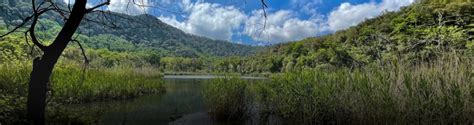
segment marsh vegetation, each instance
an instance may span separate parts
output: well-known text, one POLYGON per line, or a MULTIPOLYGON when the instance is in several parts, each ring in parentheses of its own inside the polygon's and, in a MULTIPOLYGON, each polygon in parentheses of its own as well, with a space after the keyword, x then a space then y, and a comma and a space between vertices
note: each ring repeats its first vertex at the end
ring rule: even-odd
POLYGON ((255 106, 260 116, 267 116, 277 115, 290 123, 311 124, 381 124, 390 123, 397 124, 426 123, 449 124, 468 124, 474 122, 474 75, 472 58, 464 58, 451 55, 441 60, 430 63, 416 64, 411 64, 400 62, 379 63, 357 69, 344 68, 340 69, 318 69, 287 73, 273 75, 269 81, 263 81, 257 84, 250 84, 237 79, 225 78, 214 81, 205 91, 206 99, 211 106, 212 114, 219 116, 242 116, 255 115, 255 106))

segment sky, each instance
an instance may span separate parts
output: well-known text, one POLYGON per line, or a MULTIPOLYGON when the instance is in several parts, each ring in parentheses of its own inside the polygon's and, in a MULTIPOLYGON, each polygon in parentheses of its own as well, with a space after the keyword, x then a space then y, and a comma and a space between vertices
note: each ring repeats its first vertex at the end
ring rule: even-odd
MULTIPOLYGON (((224 40, 235 43, 253 45, 267 45, 295 41, 310 37, 313 37, 332 33, 339 30, 343 30, 356 25, 366 19, 374 18, 388 11, 398 11, 401 7, 411 5, 416 0, 266 0, 268 6, 265 10, 267 16, 265 17, 260 0, 135 0, 137 4, 129 4, 129 0, 112 0, 109 6, 102 8, 107 10, 134 15, 145 14, 153 15, 162 21, 187 33, 207 37, 213 39, 224 40), (138 5, 148 5, 145 7, 138 5)), ((92 0, 88 6, 92 6, 102 1, 92 0)), ((63 0, 69 2, 74 0, 63 0)))

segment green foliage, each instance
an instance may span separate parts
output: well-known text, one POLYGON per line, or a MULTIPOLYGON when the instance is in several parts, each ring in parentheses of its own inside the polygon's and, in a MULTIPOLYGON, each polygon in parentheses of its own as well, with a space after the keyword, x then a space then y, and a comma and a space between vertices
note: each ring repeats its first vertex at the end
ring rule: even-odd
POLYGON ((469 124, 474 122, 474 99, 474 80, 472 75, 474 71, 473 58, 462 57, 451 54, 447 54, 439 60, 414 66, 408 63, 400 61, 387 62, 368 65, 358 69, 350 69, 346 68, 309 70, 273 75, 269 82, 260 84, 242 83, 236 79, 229 78, 216 80, 211 86, 206 88, 208 102, 211 106, 211 111, 228 112, 236 107, 241 106, 235 104, 257 104, 260 114, 272 114, 280 116, 290 123, 305 124, 349 124, 353 123, 368 124, 408 124, 412 123, 435 124, 469 124), (241 100, 247 95, 251 95, 255 93, 244 88, 256 88, 256 100, 241 100))
MULTIPOLYGON (((68 103, 80 103, 96 101, 131 98, 147 94, 163 93, 162 79, 162 75, 157 68, 161 55, 153 51, 132 51, 130 46, 123 46, 126 42, 115 39, 111 43, 116 45, 111 45, 110 49, 103 46, 97 47, 97 49, 86 49, 87 56, 91 62, 83 73, 82 65, 83 60, 82 52, 77 44, 73 43, 69 48, 67 48, 58 63, 53 74, 49 93, 50 97, 49 102, 50 110, 55 110, 51 117, 61 116, 58 120, 65 118, 82 121, 84 117, 75 117, 74 114, 53 114, 58 110, 58 106, 68 103)), ((27 85, 31 71, 31 57, 38 57, 40 53, 37 49, 30 46, 22 35, 16 33, 0 39, 0 108, 0 122, 7 124, 21 124, 26 123, 25 116, 27 89, 27 85)), ((50 41, 53 35, 54 28, 44 32, 38 32, 38 36, 41 36, 41 41, 50 41)), ((94 44, 97 45, 109 45, 107 44, 94 44)), ((99 38, 108 36, 98 36, 99 38)))
POLYGON ((191 58, 173 57, 162 57, 160 61, 160 68, 165 70, 166 71, 173 71, 192 72, 196 72, 200 71, 204 68, 204 64, 203 60, 196 58, 191 58))
POLYGON ((4 22, 2 17, 0 17, 0 34, 5 34, 7 32, 6 25, 4 22))
POLYGON ((25 43, 24 39, 22 39, 17 36, 6 36, 8 37, 1 38, 0 41, 0 63, 4 63, 13 61, 17 60, 26 59, 27 55, 27 47, 25 43))
POLYGON ((106 49, 112 51, 120 52, 135 51, 142 49, 145 49, 134 45, 134 44, 126 40, 119 37, 117 37, 113 35, 96 35, 98 36, 87 37, 83 36, 81 40, 83 41, 87 48, 96 49, 106 49))
POLYGON ((94 69, 90 69, 83 73, 81 69, 77 68, 77 66, 65 66, 55 70, 51 84, 53 90, 54 90, 53 97, 60 101, 58 102, 76 103, 105 100, 116 99, 124 99, 147 94, 159 93, 163 92, 161 74, 151 68, 143 68, 137 69, 126 67, 118 67, 106 69, 102 68, 94 69))
POLYGON ((457 3, 472 2, 474 2, 474 1, 470 0, 420 0, 418 1, 434 4, 442 4, 457 3))
POLYGON ((242 59, 242 63, 239 67, 244 70, 239 72, 243 73, 256 72, 285 72, 298 71, 302 69, 311 69, 321 67, 359 67, 382 61, 387 61, 399 59, 413 63, 429 62, 438 59, 442 53, 449 52, 454 52, 467 56, 472 56, 472 42, 474 39, 474 3, 470 2, 460 2, 449 2, 449 4, 435 4, 419 3, 403 8, 398 12, 387 12, 382 16, 367 20, 360 24, 351 28, 328 35, 315 38, 310 38, 296 42, 277 45, 255 56, 242 59))
MULTIPOLYGON (((256 53, 261 47, 254 47, 246 45, 235 44, 230 42, 205 38, 188 34, 159 20, 153 16, 147 15, 141 15, 133 16, 116 13, 106 15, 94 13, 88 15, 87 19, 93 19, 93 21, 84 21, 80 27, 75 37, 86 49, 97 50, 104 54, 117 56, 118 55, 133 58, 134 63, 139 63, 136 65, 147 65, 143 63, 157 66, 160 60, 149 60, 152 59, 160 59, 157 57, 175 57, 198 58, 233 56, 245 56, 256 53), (106 25, 96 22, 110 22, 110 18, 114 20, 114 24, 106 25), (112 52, 104 52, 104 50, 110 51, 112 52), (110 25, 114 25, 112 29, 110 25)), ((30 4, 16 1, 10 1, 8 5, 0 4, 0 11, 5 13, 0 13, 0 33, 10 30, 23 20, 19 17, 25 17, 29 16, 27 12, 31 12, 30 4)), ((64 22, 57 13, 44 13, 36 28, 36 34, 42 43, 49 44, 56 37, 58 32, 61 30, 61 26, 64 22)), ((104 65, 110 66, 117 65, 117 61, 114 60, 114 56, 108 59, 104 59, 104 65)), ((80 51, 72 50, 74 59, 79 61, 80 51)), ((24 42, 23 34, 14 34, 16 38, 21 38, 24 42)), ((71 43, 73 48, 78 48, 77 43, 71 43)), ((58 4, 59 7, 67 7, 62 4, 58 4)), ((20 29, 22 32, 24 29, 20 29)))
POLYGON ((197 36, 186 33, 159 20, 155 17, 150 15, 142 15, 132 16, 115 13, 111 15, 105 16, 101 14, 92 14, 88 16, 100 22, 108 22, 108 20, 113 19, 118 28, 114 28, 104 27, 95 23, 91 23, 85 22, 81 31, 85 34, 110 34, 124 39, 137 46, 141 46, 149 49, 161 51, 168 56, 174 56, 194 58, 208 56, 244 56, 253 54, 261 47, 252 47, 252 46, 236 44, 225 41, 211 39, 197 36))
POLYGON ((214 116, 218 119, 226 120, 231 119, 237 119, 241 120, 249 116, 250 116, 250 111, 253 106, 253 95, 249 94, 251 90, 250 90, 249 86, 246 81, 242 79, 237 76, 227 76, 224 78, 219 78, 214 80, 207 85, 206 84, 205 88, 203 92, 204 98, 206 102, 210 108, 210 114, 214 116))
POLYGON ((418 66, 410 66, 402 62, 398 63, 394 62, 386 64, 371 65, 361 69, 352 70, 344 69, 339 69, 334 71, 328 70, 313 70, 300 72, 288 73, 272 77, 272 84, 263 84, 263 90, 261 95, 266 95, 262 100, 265 105, 267 112, 275 112, 284 117, 303 122, 315 122, 324 124, 328 122, 357 123, 381 124, 386 123, 411 123, 415 122, 428 123, 473 123, 473 110, 468 107, 473 107, 472 96, 474 79, 472 79, 472 58, 447 57, 434 63, 426 64, 422 64, 418 66))
MULTIPOLYGON (((53 74, 52 80, 49 86, 49 90, 50 98, 49 105, 53 107, 60 106, 61 104, 82 103, 93 101, 98 101, 130 98, 146 94, 155 94, 164 92, 162 80, 162 74, 153 68, 140 68, 124 67, 102 68, 92 68, 86 69, 84 73, 83 70, 78 64, 69 62, 68 63, 62 62, 56 68, 53 74)), ((29 75, 31 71, 31 64, 18 61, 19 62, 6 63, 0 64, 0 108, 0 122, 8 124, 9 123, 22 123, 25 117, 25 109, 29 75)))

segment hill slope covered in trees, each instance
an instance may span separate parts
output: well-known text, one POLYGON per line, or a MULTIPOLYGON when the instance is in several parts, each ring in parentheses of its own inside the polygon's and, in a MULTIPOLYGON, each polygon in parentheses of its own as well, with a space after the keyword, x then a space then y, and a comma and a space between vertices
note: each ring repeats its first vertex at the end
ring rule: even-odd
MULTIPOLYGON (((215 40, 186 33, 161 21, 155 17, 150 15, 139 15, 135 16, 105 11, 100 11, 87 16, 81 26, 78 33, 81 34, 78 39, 82 42, 85 42, 86 48, 97 49, 107 49, 113 51, 152 51, 162 56, 168 56, 189 57, 193 58, 207 56, 245 56, 255 53, 259 47, 254 47, 247 45, 242 45, 220 40, 215 40)), ((0 24, 8 25, 10 29, 19 24, 23 18, 29 16, 27 12, 31 9, 28 2, 14 1, 10 1, 6 4, 4 0, 0 5, 0 11, 6 13, 0 13, 0 24)), ((58 14, 48 13, 41 22, 42 27, 38 29, 43 32, 42 39, 53 39, 60 27, 64 22, 58 14)))
POLYGON ((453 2, 439 3, 439 1, 427 2, 423 1, 404 8, 397 12, 387 12, 381 16, 367 20, 356 26, 324 36, 312 38, 308 38, 300 41, 276 45, 270 49, 255 56, 239 61, 233 61, 233 65, 239 65, 240 69, 233 69, 238 72, 268 72, 297 71, 301 69, 312 68, 345 67, 360 67, 374 62, 399 60, 400 61, 408 61, 412 63, 419 63, 432 61, 447 53, 460 54, 467 58, 472 58, 474 50, 474 3, 470 2, 453 2))

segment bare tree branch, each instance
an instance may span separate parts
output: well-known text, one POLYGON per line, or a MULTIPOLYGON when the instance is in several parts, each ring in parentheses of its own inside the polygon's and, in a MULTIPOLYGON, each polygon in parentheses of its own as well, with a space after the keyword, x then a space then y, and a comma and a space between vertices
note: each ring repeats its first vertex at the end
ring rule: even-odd
POLYGON ((83 58, 84 58, 84 62, 87 66, 90 62, 85 52, 85 50, 80 42, 81 41, 76 40, 78 39, 74 39, 70 41, 75 42, 79 45, 79 46, 81 50, 83 58))
POLYGON ((38 21, 38 16, 35 16, 35 17, 32 24, 31 25, 31 26, 25 33, 29 34, 32 41, 35 45, 43 51, 46 51, 47 47, 41 44, 37 38, 35 34, 35 27, 38 21))
POLYGON ((258 37, 261 37, 261 35, 264 31, 265 32, 267 21, 267 15, 266 8, 268 8, 268 5, 266 4, 266 0, 261 0, 262 5, 261 5, 264 15, 263 14, 264 18, 264 21, 263 28, 261 28, 261 32, 260 30, 258 37))
POLYGON ((110 0, 107 0, 107 1, 98 5, 93 7, 86 10, 87 12, 88 13, 93 11, 94 10, 103 6, 109 5, 110 4, 110 0))

